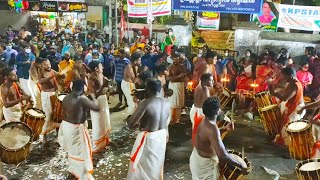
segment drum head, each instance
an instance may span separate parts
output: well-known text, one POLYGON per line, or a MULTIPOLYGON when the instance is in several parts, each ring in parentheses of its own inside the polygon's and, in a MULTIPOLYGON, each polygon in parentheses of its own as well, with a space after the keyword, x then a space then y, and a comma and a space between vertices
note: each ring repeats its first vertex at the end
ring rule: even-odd
POLYGON ((301 171, 313 171, 320 170, 320 162, 309 162, 303 165, 298 169, 301 171))
POLYGON ((288 124, 286 130, 289 132, 300 132, 309 128, 310 126, 310 124, 306 121, 301 121, 297 122, 292 122, 288 124))
POLYGON ((245 161, 239 156, 235 154, 231 153, 228 154, 235 160, 240 163, 243 167, 247 168, 248 167, 245 161))
POLYGON ((231 96, 228 90, 227 89, 223 89, 222 94, 228 97, 230 97, 231 96))
POLYGON ((258 109, 263 112, 264 111, 268 111, 272 109, 276 108, 279 106, 276 104, 273 105, 267 106, 263 108, 258 109))
POLYGON ((63 101, 63 100, 67 94, 59 94, 57 98, 58 98, 59 101, 63 101))
POLYGON ((26 124, 19 122, 9 122, 11 123, 4 124, 0 129, 0 147, 1 145, 4 149, 11 150, 17 150, 22 148, 32 141, 33 136, 32 135, 32 131, 26 124))
POLYGON ((38 118, 46 116, 45 115, 45 114, 42 110, 34 108, 30 108, 32 109, 28 109, 26 112, 27 114, 33 117, 37 117, 38 118))

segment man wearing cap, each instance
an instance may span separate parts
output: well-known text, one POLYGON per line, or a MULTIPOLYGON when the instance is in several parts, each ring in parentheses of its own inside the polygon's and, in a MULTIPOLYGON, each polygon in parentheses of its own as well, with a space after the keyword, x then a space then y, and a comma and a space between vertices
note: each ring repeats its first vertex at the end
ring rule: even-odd
POLYGON ((121 88, 127 100, 128 108, 128 115, 132 115, 134 112, 136 108, 136 104, 133 99, 132 92, 133 94, 133 89, 135 89, 135 83, 137 83, 139 79, 139 74, 138 69, 141 63, 141 57, 140 53, 136 52, 131 55, 131 63, 126 66, 124 70, 123 80, 122 80, 121 84, 121 88))
POLYGON ((31 95, 31 94, 28 88, 29 70, 32 62, 35 61, 35 57, 31 51, 31 49, 29 45, 25 45, 24 48, 24 52, 18 54, 16 58, 17 69, 17 73, 19 80, 20 85, 22 90, 29 96, 31 95))
POLYGON ((60 63, 61 59, 62 59, 60 54, 57 51, 57 46, 54 45, 50 47, 50 53, 47 57, 47 58, 50 62, 52 66, 52 69, 56 71, 59 71, 58 64, 60 63))

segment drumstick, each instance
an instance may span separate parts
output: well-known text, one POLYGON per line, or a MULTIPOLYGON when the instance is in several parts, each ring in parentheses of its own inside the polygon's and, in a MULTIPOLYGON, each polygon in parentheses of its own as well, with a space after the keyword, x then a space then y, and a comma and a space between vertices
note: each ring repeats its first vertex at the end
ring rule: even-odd
POLYGON ((242 159, 244 159, 244 146, 242 146, 242 159))

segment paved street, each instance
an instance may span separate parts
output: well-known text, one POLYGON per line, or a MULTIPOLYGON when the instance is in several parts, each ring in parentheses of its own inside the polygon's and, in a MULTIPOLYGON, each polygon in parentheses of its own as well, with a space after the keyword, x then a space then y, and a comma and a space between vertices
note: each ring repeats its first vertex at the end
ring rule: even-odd
MULTIPOLYGON (((288 158, 288 153, 286 149, 282 149, 271 144, 271 139, 266 136, 259 122, 249 122, 237 117, 236 127, 235 131, 228 134, 224 141, 225 144, 228 149, 233 149, 241 153, 243 146, 245 155, 253 165, 253 170, 249 175, 247 179, 254 180, 271 180, 277 176, 268 174, 263 167, 273 170, 280 174, 282 179, 295 179, 294 168, 297 161, 288 158)), ((111 138, 113 143, 103 152, 94 156, 94 176, 97 180, 112 179, 125 179, 129 162, 129 158, 132 146, 137 132, 126 129, 123 120, 126 116, 125 111, 120 111, 111 113, 112 125, 113 129, 111 138)), ((28 160, 17 167, 10 165, 4 165, 4 173, 10 180, 31 179, 38 180, 47 179, 54 179, 58 180, 69 179, 75 179, 67 172, 67 164, 66 154, 62 150, 54 139, 55 132, 51 137, 50 147, 46 149, 41 148, 39 144, 35 144, 28 160)), ((170 135, 170 140, 167 147, 165 166, 165 179, 180 179, 191 180, 191 174, 189 168, 189 158, 192 150, 191 141, 191 124, 188 116, 183 115, 183 123, 169 127, 170 135)), ((111 108, 117 103, 112 103, 111 108)), ((116 102, 115 97, 111 101, 116 102)))

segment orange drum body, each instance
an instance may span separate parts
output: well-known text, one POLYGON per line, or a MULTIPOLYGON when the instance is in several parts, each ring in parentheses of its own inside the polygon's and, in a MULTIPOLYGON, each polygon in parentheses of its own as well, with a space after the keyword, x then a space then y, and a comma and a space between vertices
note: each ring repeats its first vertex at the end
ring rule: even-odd
POLYGON ((62 102, 64 98, 67 94, 65 93, 61 93, 63 94, 59 94, 56 99, 54 104, 53 113, 53 121, 57 123, 61 123, 63 119, 63 115, 62 102))
POLYGON ((219 97, 220 103, 220 108, 223 109, 231 102, 234 97, 230 92, 228 89, 224 88, 225 89, 221 92, 217 94, 218 99, 219 97))
MULTIPOLYGON (((230 118, 226 116, 224 116, 224 120, 220 121, 217 122, 218 127, 221 128, 225 126, 229 123, 231 122, 230 118)), ((221 139, 223 140, 226 135, 227 135, 228 131, 224 131, 226 132, 221 133, 221 139)))
POLYGON ((255 98, 258 108, 263 108, 277 103, 275 101, 271 96, 269 91, 262 91, 262 92, 255 94, 255 98))
POLYGON ((42 128, 45 122, 45 114, 42 110, 34 108, 28 108, 24 113, 22 122, 26 123, 32 130, 34 136, 34 140, 38 140, 39 136, 42 131, 42 128))
POLYGON ((266 134, 273 137, 280 133, 281 131, 281 124, 282 118, 280 110, 281 109, 277 106, 279 105, 272 105, 261 108, 258 110, 260 115, 263 122, 264 127, 266 134))
POLYGON ((297 175, 298 180, 319 180, 320 178, 320 159, 309 159, 298 163, 296 166, 295 170, 297 175))
POLYGON ((32 132, 31 128, 27 125, 21 122, 11 122, 4 124, 0 129, 0 143, 1 161, 7 164, 18 164, 25 160, 29 156, 31 149, 31 145, 33 138, 32 132))
POLYGON ((288 133, 289 139, 289 148, 290 156, 295 159, 300 160, 305 160, 311 158, 312 148, 315 142, 312 133, 312 128, 311 124, 307 121, 300 121, 298 122, 291 122, 286 125, 286 132, 288 133))
MULTIPOLYGON (((247 175, 242 174, 241 170, 238 168, 228 164, 224 164, 226 165, 220 166, 220 172, 221 176, 223 175, 226 180, 241 180, 245 179, 247 175)), ((237 152, 233 150, 228 150, 229 155, 234 159, 242 164, 244 167, 247 166, 249 172, 251 172, 252 168, 251 164, 247 159, 247 158, 242 159, 242 154, 237 152)), ((222 178, 223 180, 223 177, 222 178)))

